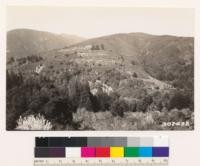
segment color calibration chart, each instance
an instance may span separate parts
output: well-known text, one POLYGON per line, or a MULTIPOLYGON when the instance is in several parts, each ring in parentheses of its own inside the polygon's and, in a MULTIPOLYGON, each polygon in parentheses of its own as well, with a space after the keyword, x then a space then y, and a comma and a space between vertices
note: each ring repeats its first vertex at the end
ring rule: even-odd
POLYGON ((169 154, 169 142, 168 137, 157 136, 159 137, 36 137, 35 139, 34 162, 34 166, 116 166, 168 166, 169 154))

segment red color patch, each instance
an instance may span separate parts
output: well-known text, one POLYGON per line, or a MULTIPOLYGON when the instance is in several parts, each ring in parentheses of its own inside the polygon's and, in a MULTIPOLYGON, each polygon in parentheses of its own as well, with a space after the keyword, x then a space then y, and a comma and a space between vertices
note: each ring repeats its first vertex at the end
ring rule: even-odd
POLYGON ((110 157, 110 148, 108 147, 96 147, 96 157, 110 157))

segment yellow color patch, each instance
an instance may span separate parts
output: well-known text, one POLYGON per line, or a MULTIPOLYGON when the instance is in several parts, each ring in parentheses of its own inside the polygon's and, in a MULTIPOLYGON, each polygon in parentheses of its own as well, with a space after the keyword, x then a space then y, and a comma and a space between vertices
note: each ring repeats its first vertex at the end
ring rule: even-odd
POLYGON ((110 157, 124 157, 124 148, 122 147, 110 147, 110 157))

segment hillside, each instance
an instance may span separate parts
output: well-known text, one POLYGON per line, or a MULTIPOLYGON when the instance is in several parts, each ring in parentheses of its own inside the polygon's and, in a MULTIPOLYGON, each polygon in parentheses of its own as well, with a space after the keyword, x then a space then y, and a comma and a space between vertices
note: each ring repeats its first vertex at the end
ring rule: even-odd
POLYGON ((194 39, 191 37, 186 37, 166 36, 168 35, 162 36, 158 36, 141 33, 131 33, 127 34, 116 34, 108 36, 91 39, 84 41, 77 45, 99 45, 103 44, 105 50, 111 51, 116 56, 122 56, 126 61, 132 60, 140 64, 150 65, 151 63, 163 65, 164 64, 170 64, 178 61, 183 62, 191 63, 191 59, 193 58, 194 50, 193 52, 194 46, 194 39))
POLYGON ((84 39, 80 37, 71 35, 61 34, 55 34, 47 32, 34 30, 28 29, 16 29, 7 32, 7 57, 16 57, 16 58, 39 54, 38 53, 40 52, 44 52, 49 50, 61 48, 67 46, 83 41, 84 39))
MULTIPOLYGON (((130 71, 135 67, 136 69, 142 67, 143 72, 148 73, 152 77, 165 81, 170 81, 175 80, 175 78, 180 76, 179 74, 185 75, 193 80, 193 76, 194 46, 194 38, 190 37, 179 37, 166 35, 162 36, 158 36, 141 33, 130 33, 128 34, 117 34, 91 39, 84 41, 78 45, 82 46, 87 45, 99 46, 103 45, 105 51, 109 52, 110 56, 120 59, 123 64, 126 71, 130 71), (184 68, 188 68, 188 73, 184 73, 184 68)), ((190 82, 190 86, 192 86, 190 82)), ((176 84, 176 82, 173 83, 176 84)))
POLYGON ((41 52, 35 55, 15 58, 7 62, 7 129, 15 129, 20 115, 24 116, 41 114, 53 124, 55 130, 67 130, 71 129, 84 130, 120 130, 120 129, 127 130, 173 129, 192 129, 194 124, 193 122, 194 101, 193 97, 194 93, 194 39, 189 37, 163 36, 157 36, 141 33, 132 33, 128 34, 118 34, 90 39, 72 45, 41 52), (167 126, 163 127, 163 122, 175 122, 189 122, 191 126, 167 126))

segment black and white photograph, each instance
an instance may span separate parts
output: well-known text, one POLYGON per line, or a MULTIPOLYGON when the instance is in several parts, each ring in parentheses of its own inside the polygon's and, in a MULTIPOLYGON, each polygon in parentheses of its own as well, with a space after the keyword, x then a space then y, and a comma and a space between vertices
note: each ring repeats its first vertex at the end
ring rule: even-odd
POLYGON ((194 9, 190 8, 117 7, 97 7, 37 6, 7 6, 7 22, 6 29, 7 33, 6 56, 6 130, 17 131, 28 131, 35 130, 54 131, 69 130, 92 131, 129 130, 133 131, 140 130, 194 130, 194 40, 195 36, 194 29, 194 9))

